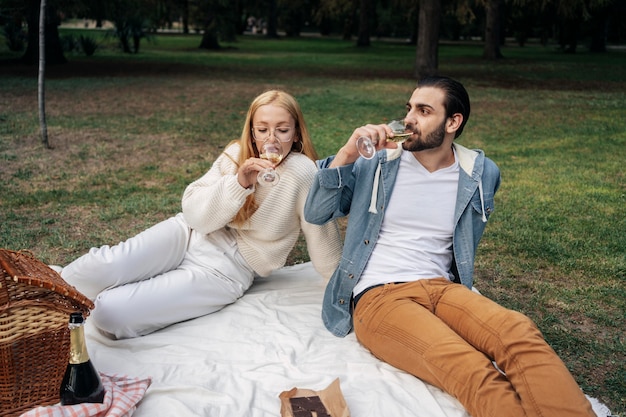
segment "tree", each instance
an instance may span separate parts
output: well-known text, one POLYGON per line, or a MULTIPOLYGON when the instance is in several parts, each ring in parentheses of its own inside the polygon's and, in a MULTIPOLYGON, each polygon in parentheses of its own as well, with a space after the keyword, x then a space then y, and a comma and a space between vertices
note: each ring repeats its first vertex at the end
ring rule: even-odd
MULTIPOLYGON (((485 10, 485 24, 483 32, 484 43, 483 52, 483 58, 490 60, 494 60, 502 58, 503 56, 500 50, 500 45, 502 38, 501 26, 502 12, 501 7, 503 0, 475 0, 474 3, 485 10)), ((457 15, 461 17, 460 19, 463 23, 467 24, 475 19, 475 15, 472 9, 472 0, 460 0, 457 5, 457 15)), ((511 0, 514 1, 544 1, 542 0, 511 0)))
POLYGON ((485 3, 486 14, 485 35, 485 42, 483 52, 483 58, 490 60, 494 60, 502 58, 503 56, 500 50, 500 41, 501 35, 500 31, 501 25, 501 15, 500 10, 501 0, 486 0, 485 3))
POLYGON ((222 40, 232 41, 236 39, 236 34, 239 30, 239 20, 240 16, 239 3, 235 2, 234 8, 232 2, 228 0, 203 0, 198 3, 198 8, 195 14, 198 16, 196 21, 203 30, 203 34, 199 48, 212 50, 221 48, 219 41, 222 40))
POLYGON ((181 11, 183 27, 183 33, 188 35, 189 31, 189 0, 181 0, 182 11, 181 11))
POLYGON ((43 145, 47 148, 50 148, 47 131, 47 126, 45 112, 45 65, 46 61, 45 52, 45 33, 46 11, 46 0, 41 0, 39 17, 39 64, 38 87, 39 115, 40 127, 43 145))
POLYGON ((320 28, 321 35, 329 35, 332 31, 334 25, 341 26, 342 39, 347 40, 351 39, 354 29, 359 0, 319 0, 319 4, 313 8, 312 12, 313 20, 320 28))
POLYGON ((600 7, 593 11, 593 13, 590 19, 591 28, 591 34, 590 51, 598 53, 601 52, 606 52, 607 25, 609 20, 610 10, 608 6, 606 7, 600 7))
POLYGON ((311 7, 309 4, 309 0, 278 0, 277 6, 281 13, 277 13, 278 21, 278 25, 284 30, 287 37, 295 37, 300 36, 302 29, 308 21, 309 14, 311 13, 311 7))
POLYGON ((109 0, 81 0, 83 7, 81 15, 96 21, 95 27, 102 28, 104 20, 106 19, 107 4, 105 3, 109 0))
POLYGON ((277 4, 276 0, 268 0, 268 4, 267 11, 268 9, 267 18, 267 31, 266 36, 269 38, 278 38, 278 15, 277 4))
POLYGON ((371 10, 373 10, 373 0, 360 0, 359 7, 359 15, 358 36, 356 45, 359 47, 370 47, 370 22, 371 10))
POLYGON ((423 77, 437 74, 438 70, 438 54, 439 34, 441 15, 441 0, 421 0, 419 10, 417 43, 415 67, 415 76, 419 79, 423 77))
MULTIPOLYGON (((54 3, 50 2, 45 5, 44 35, 46 40, 45 57, 47 65, 54 65, 68 62, 63 53, 58 30, 58 26, 60 21, 56 11, 57 9, 54 3)), ((26 50, 21 59, 23 63, 34 65, 39 62, 39 46, 40 0, 30 0, 19 4, 26 18, 28 30, 28 41, 26 50)))
POLYGON ((146 32, 150 26, 151 19, 156 15, 157 11, 154 7, 154 3, 150 0, 109 0, 106 4, 106 17, 111 20, 115 28, 115 35, 118 39, 123 52, 128 53, 139 53, 141 39, 146 36, 146 32))
POLYGON ((214 50, 221 49, 219 42, 217 26, 217 18, 214 13, 210 12, 204 16, 203 21, 203 34, 199 48, 204 49, 214 50))
POLYGON ((583 25, 590 22, 591 46, 591 50, 599 52, 606 50, 605 46, 606 38, 606 24, 610 13, 606 10, 618 9, 619 0, 512 0, 513 4, 523 7, 537 7, 542 12, 549 10, 553 10, 558 19, 559 27, 559 42, 562 49, 566 52, 573 53, 576 51, 583 25))

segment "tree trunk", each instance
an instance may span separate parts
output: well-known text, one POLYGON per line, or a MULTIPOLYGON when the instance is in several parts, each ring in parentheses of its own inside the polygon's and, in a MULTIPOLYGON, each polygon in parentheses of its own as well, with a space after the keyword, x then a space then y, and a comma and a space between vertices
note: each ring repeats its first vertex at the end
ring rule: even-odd
POLYGON ((209 30, 205 30, 203 34, 199 48, 202 49, 216 50, 221 49, 216 33, 209 30))
POLYGON ((132 51, 130 44, 130 39, 131 29, 130 24, 126 18, 119 17, 121 18, 114 20, 115 32, 118 39, 123 52, 131 55, 132 51))
POLYGON ((503 57, 500 50, 500 6, 501 0, 488 0, 486 7, 485 41, 483 53, 483 58, 489 60, 495 60, 503 57))
POLYGON ((565 53, 576 53, 578 41, 578 34, 580 30, 581 23, 581 19, 577 17, 573 17, 571 18, 565 18, 561 24, 559 40, 561 47, 565 53))
POLYGON ((440 0, 421 0, 418 21, 418 31, 416 56, 415 75, 418 80, 426 76, 436 75, 438 71, 438 46, 441 11, 441 4, 440 0))
POLYGON ((412 23, 411 33, 409 43, 411 45, 417 45, 417 42, 419 30, 419 8, 418 6, 417 13, 418 15, 413 18, 411 18, 409 22, 410 24, 412 23))
MULTIPOLYGON (((44 34, 46 41, 45 56, 47 65, 54 65, 68 62, 63 53, 58 30, 58 19, 55 8, 49 5, 45 9, 45 25, 44 34)), ((25 63, 32 66, 39 63, 39 23, 40 19, 39 14, 40 8, 40 4, 39 0, 31 0, 30 12, 27 17, 28 35, 28 44, 25 52, 21 59, 25 63)))
POLYGON ((105 2, 108 0, 98 0, 91 3, 89 8, 93 16, 91 17, 96 21, 95 26, 96 28, 101 29, 103 26, 103 22, 106 18, 106 12, 105 10, 106 6, 105 2))
POLYGON ((133 34, 133 41, 134 53, 139 53, 140 44, 141 38, 141 36, 136 34, 133 34))
POLYGON ((211 15, 212 16, 208 16, 203 29, 203 34, 199 48, 202 49, 216 50, 221 49, 218 38, 215 17, 211 15))
POLYGON ((189 0, 184 0, 183 3, 182 21, 183 25, 183 33, 185 34, 189 34, 189 0))
POLYGON ((40 7, 39 30, 39 63, 38 86, 39 118, 42 144, 46 148, 50 149, 47 131, 47 125, 45 113, 45 69, 46 59, 45 55, 46 47, 45 42, 46 4, 46 0, 41 0, 40 7))
POLYGON ((370 47, 370 29, 369 20, 370 16, 371 0, 360 0, 359 17, 359 22, 357 44, 355 44, 359 47, 370 47))
POLYGON ((599 53, 606 52, 606 44, 609 12, 607 8, 603 8, 595 11, 592 16, 591 21, 591 27, 592 31, 591 36, 590 52, 599 53))
MULTIPOLYGON (((354 31, 354 23, 356 20, 356 6, 353 7, 349 15, 345 18, 342 30, 342 40, 350 40, 354 31)), ((355 4, 353 0, 353 5, 355 4)))
POLYGON ((278 16, 277 13, 277 5, 276 0, 270 0, 269 3, 268 17, 267 26, 267 30, 266 37, 271 38, 278 38, 277 25, 278 16))

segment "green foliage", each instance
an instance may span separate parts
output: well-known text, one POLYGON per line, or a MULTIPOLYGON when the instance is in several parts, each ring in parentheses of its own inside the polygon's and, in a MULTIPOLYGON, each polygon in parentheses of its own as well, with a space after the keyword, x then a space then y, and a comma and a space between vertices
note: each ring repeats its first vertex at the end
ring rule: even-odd
POLYGON ((98 48, 98 44, 94 37, 81 35, 80 34, 79 39, 80 47, 84 54, 88 56, 92 56, 98 48))
POLYGON ((77 51, 79 48, 79 43, 77 38, 74 33, 68 33, 60 37, 61 45, 63 52, 65 53, 77 51))
POLYGON ((4 24, 2 32, 5 38, 6 44, 10 51, 16 52, 20 52, 24 50, 26 43, 26 34, 23 28, 19 25, 16 25, 14 21, 10 21, 4 24))
MULTIPOLYGON (((293 93, 300 103, 320 157, 335 153, 357 125, 382 122, 400 116, 416 82, 412 78, 415 49, 407 45, 375 41, 368 51, 354 47, 352 42, 332 38, 270 39, 242 37, 219 51, 198 50, 200 36, 159 35, 138 54, 122 55, 113 42, 94 30, 92 35, 101 45, 93 58, 75 54, 67 65, 48 68, 47 90, 49 135, 53 150, 42 150, 37 131, 36 77, 0 65, 3 98, 0 102, 0 175, 2 179, 0 247, 29 249, 49 263, 63 264, 95 245, 115 243, 180 210, 180 197, 186 185, 203 174, 228 141, 238 136, 250 101, 263 90, 281 88, 293 93)), ((553 46, 502 47, 506 59, 496 63, 483 61, 481 45, 457 43, 440 45, 440 72, 464 82, 472 100, 472 115, 459 143, 471 148, 482 148, 501 168, 503 182, 476 261, 477 288, 494 300, 531 316, 587 393, 608 404, 615 415, 626 413, 624 377, 626 358, 626 255, 623 236, 626 229, 626 183, 624 167, 626 89, 624 52, 562 54, 553 46)), ((291 263, 307 261, 306 247, 301 241, 289 258, 291 263)), ((1 57, 17 56, 3 49, 1 57)))
POLYGON ((119 45, 124 53, 135 54, 139 52, 141 40, 147 36, 148 29, 152 28, 151 18, 154 12, 152 4, 147 0, 111 0, 106 3, 106 14, 114 26, 114 36, 119 40, 119 45))

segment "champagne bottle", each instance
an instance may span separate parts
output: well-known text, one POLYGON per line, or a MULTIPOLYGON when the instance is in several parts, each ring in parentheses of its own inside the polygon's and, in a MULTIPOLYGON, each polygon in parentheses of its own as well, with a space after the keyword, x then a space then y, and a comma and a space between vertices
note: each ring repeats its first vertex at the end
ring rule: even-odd
POLYGON ((70 358, 62 382, 60 390, 60 397, 61 405, 70 405, 82 403, 103 403, 105 392, 100 377, 95 368, 90 360, 85 342, 84 329, 84 319, 81 312, 71 313, 69 321, 70 335, 70 358))

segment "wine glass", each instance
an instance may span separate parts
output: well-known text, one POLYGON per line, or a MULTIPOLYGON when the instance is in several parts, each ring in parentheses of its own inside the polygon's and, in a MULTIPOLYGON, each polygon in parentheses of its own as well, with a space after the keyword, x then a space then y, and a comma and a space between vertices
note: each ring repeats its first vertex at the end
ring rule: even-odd
MULTIPOLYGON (((396 119, 388 123, 388 125, 392 130, 394 134, 394 137, 387 136, 387 139, 400 144, 407 138, 413 134, 405 131, 405 124, 403 119, 396 119)), ((376 152, 376 143, 374 143, 370 137, 362 136, 357 139, 356 146, 359 154, 366 159, 372 159, 376 152)))
MULTIPOLYGON (((260 158, 265 159, 276 165, 283 159, 283 150, 280 141, 276 140, 267 139, 263 144, 260 150, 260 158)), ((272 186, 277 184, 279 180, 279 174, 272 168, 266 168, 261 170, 257 176, 258 183, 262 186, 272 186)))

